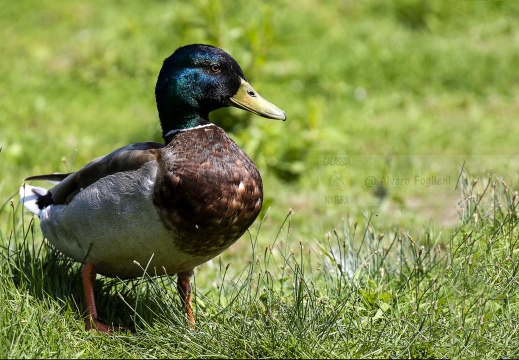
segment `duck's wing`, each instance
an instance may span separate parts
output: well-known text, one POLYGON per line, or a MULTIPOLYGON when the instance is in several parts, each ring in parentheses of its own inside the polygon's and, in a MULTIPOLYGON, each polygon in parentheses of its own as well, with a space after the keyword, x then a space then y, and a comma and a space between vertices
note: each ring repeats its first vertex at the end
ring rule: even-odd
POLYGON ((103 177, 120 172, 130 171, 138 169, 145 164, 151 161, 156 161, 165 145, 153 142, 132 144, 114 151, 109 154, 94 160, 76 172, 68 174, 52 174, 32 176, 24 180, 38 180, 61 181, 45 195, 40 194, 38 202, 40 209, 52 204, 68 204, 78 192, 94 183, 103 177))
POLYGON ((44 174, 40 175, 30 176, 24 179, 24 181, 37 180, 45 180, 51 182, 60 182, 73 173, 54 173, 52 174, 44 174))

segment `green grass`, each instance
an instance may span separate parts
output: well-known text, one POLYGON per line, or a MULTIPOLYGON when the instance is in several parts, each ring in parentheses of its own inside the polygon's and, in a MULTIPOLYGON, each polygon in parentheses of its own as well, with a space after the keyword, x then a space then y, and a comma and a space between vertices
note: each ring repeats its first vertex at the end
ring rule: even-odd
MULTIPOLYGON (((404 231, 382 234, 369 218, 354 224, 349 220, 320 241, 292 240, 290 212, 281 227, 278 236, 264 249, 257 244, 263 232, 249 233, 250 261, 233 260, 226 264, 221 258, 197 271, 194 284, 200 284, 199 278, 210 276, 215 284, 196 287, 195 297, 196 329, 190 330, 183 315, 173 279, 148 277, 128 282, 117 280, 98 280, 96 288, 101 316, 117 323, 135 323, 138 330, 136 335, 97 335, 83 330, 81 307, 80 267, 35 238, 34 223, 23 224, 17 232, 2 236, 0 300, 4 306, 0 321, 2 331, 1 352, 4 357, 254 357, 330 357, 455 358, 459 357, 516 358, 519 354, 519 302, 517 298, 519 237, 518 194, 499 178, 480 179, 475 184, 464 172, 459 184, 461 189, 460 224, 451 234, 436 233, 431 227, 412 234, 404 231)), ((19 221, 20 211, 11 206, 13 221, 19 221)))
POLYGON ((517 211, 516 207, 519 94, 519 2, 513 1, 382 0, 277 2, 267 4, 256 0, 240 3, 198 0, 188 3, 159 1, 91 2, 21 0, 4 4, 0 16, 3 41, 0 71, 0 309, 0 357, 8 357, 392 357, 517 357, 517 211), (268 121, 231 108, 212 113, 212 119, 227 131, 257 164, 265 183, 265 206, 261 216, 248 233, 224 254, 196 270, 197 330, 185 328, 173 279, 145 279, 129 282, 99 278, 97 291, 102 319, 124 325, 135 322, 140 331, 134 336, 101 337, 83 330, 80 267, 44 245, 38 222, 20 208, 16 194, 23 178, 33 174, 74 171, 93 159, 131 142, 161 140, 153 93, 161 61, 180 45, 197 42, 221 46, 238 60, 254 88, 288 113, 286 123, 268 121), (422 186, 412 183, 416 178, 451 177, 448 186, 422 186), (347 196, 349 205, 322 204, 326 196, 347 196), (348 165, 325 165, 325 157, 348 158, 348 165), (383 179, 410 179, 411 184, 385 184, 383 179), (372 187, 365 182, 371 176, 377 181, 372 187), (457 178, 466 170, 472 177, 457 178))

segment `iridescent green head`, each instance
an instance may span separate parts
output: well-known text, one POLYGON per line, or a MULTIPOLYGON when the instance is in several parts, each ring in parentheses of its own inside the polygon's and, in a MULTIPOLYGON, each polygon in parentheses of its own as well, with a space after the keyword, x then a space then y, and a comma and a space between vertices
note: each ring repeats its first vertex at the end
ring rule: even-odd
POLYGON ((242 70, 236 61, 228 54, 219 48, 208 45, 194 44, 179 48, 168 58, 164 62, 158 78, 155 91, 158 111, 162 126, 163 134, 176 129, 185 129, 206 123, 209 119, 208 114, 213 110, 231 105, 254 113, 264 117, 273 119, 286 120, 286 114, 274 105, 262 98, 248 83, 242 70))

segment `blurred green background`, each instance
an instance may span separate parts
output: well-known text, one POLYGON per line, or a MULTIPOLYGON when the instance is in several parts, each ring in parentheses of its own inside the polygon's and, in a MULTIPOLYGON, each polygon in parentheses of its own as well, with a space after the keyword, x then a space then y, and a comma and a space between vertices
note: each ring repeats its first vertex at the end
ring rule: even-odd
MULTIPOLYGON (((341 223, 344 216, 363 217, 373 211, 380 227, 421 227, 428 222, 447 228, 456 222, 456 199, 446 196, 444 207, 428 199, 442 195, 404 186, 366 188, 363 155, 374 155, 368 174, 381 178, 385 174, 415 174, 417 165, 423 169, 462 166, 465 156, 472 158, 469 172, 490 171, 504 175, 517 172, 519 89, 519 1, 384 0, 239 2, 209 1, 18 1, 5 2, 0 13, 1 44, 0 73, 0 197, 2 205, 14 197, 24 177, 41 173, 75 171, 92 159, 129 143, 162 139, 154 101, 154 85, 163 60, 179 46, 191 43, 209 43, 228 51, 240 64, 255 90, 287 112, 288 122, 274 122, 234 109, 222 109, 212 114, 212 120, 227 131, 257 164, 265 183, 265 208, 272 208, 264 226, 275 231, 290 208, 295 208, 293 223, 300 237, 318 237, 341 223), (353 158, 344 180, 350 200, 349 206, 322 205, 322 196, 329 193, 329 178, 321 178, 323 156, 339 154, 353 158), (408 161, 393 161, 394 155, 404 155, 408 161), (435 154, 436 165, 427 162, 435 154)), ((9 223, 5 205, 0 212, 1 224, 9 223)))

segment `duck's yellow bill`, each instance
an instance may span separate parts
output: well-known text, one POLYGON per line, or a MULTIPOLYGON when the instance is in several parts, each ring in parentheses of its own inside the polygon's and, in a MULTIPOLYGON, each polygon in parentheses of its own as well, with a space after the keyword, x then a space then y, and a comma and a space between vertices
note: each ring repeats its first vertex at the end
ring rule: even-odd
POLYGON ((273 104, 261 97, 252 87, 249 83, 242 79, 241 81, 241 85, 236 94, 232 97, 230 99, 229 105, 245 110, 266 118, 286 121, 287 116, 284 112, 273 104))

